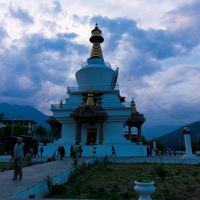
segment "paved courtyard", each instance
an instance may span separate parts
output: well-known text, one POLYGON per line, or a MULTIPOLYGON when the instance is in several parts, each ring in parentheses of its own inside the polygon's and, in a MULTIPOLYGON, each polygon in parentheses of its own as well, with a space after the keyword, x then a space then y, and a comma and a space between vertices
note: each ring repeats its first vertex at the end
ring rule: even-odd
POLYGON ((46 163, 32 166, 23 168, 23 178, 20 182, 20 180, 14 181, 12 180, 13 176, 13 170, 6 171, 4 172, 0 172, 0 200, 3 200, 10 199, 16 192, 25 190, 27 188, 31 187, 39 182, 43 182, 45 178, 45 177, 49 176, 53 177, 59 174, 68 169, 71 169, 71 159, 66 158, 62 161, 60 160, 46 163))

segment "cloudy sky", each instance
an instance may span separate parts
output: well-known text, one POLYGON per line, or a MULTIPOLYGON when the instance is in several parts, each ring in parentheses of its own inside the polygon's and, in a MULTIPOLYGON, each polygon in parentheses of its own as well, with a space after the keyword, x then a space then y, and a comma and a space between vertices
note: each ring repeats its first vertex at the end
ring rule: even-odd
POLYGON ((58 103, 60 99, 66 99, 66 86, 76 86, 74 74, 89 56, 91 46, 89 42, 90 32, 97 21, 105 40, 102 46, 104 57, 114 68, 119 67, 119 83, 122 95, 126 96, 128 102, 134 97, 139 111, 145 114, 148 124, 185 124, 199 119, 200 107, 200 14, 200 1, 196 0, 149 0, 103 0, 99 1, 87 0, 43 0, 39 1, 33 0, 0 0, 0 102, 23 105, 31 105, 45 113, 50 114, 49 110, 52 103, 58 103))

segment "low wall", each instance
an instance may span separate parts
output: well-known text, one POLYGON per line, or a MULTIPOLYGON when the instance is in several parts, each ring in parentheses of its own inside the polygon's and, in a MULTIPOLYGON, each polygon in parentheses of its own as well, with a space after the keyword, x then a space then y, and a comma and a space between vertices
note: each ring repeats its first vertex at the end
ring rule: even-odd
MULTIPOLYGON (((20 191, 15 192, 12 196, 11 198, 13 199, 17 199, 34 198, 39 198, 43 197, 49 193, 49 190, 47 184, 44 179, 44 181, 39 182, 33 185, 32 186, 20 191)), ((65 170, 59 174, 55 176, 51 177, 52 178, 53 184, 62 184, 68 181, 70 173, 71 173, 72 169, 73 168, 68 168, 70 169, 65 170)))
MULTIPOLYGON (((134 157, 108 157, 108 161, 112 163, 121 163, 125 164, 138 163, 156 163, 175 164, 200 164, 200 159, 199 157, 195 158, 185 158, 178 156, 136 156, 134 157)), ((35 198, 41 198, 48 194, 49 192, 47 184, 44 179, 44 181, 39 182, 25 189, 16 192, 12 195, 12 199, 16 199, 35 198)), ((53 184, 62 184, 67 182, 70 174, 73 169, 74 168, 70 167, 57 175, 52 177, 53 184)), ((87 159, 83 161, 87 163, 91 162, 94 162, 94 159, 87 159)), ((103 156, 102 159, 104 158, 103 156)))
POLYGON ((200 164, 200 159, 199 157, 193 158, 184 158, 180 156, 141 156, 137 156, 135 157, 113 157, 109 158, 109 161, 113 163, 123 163, 127 164, 136 163, 157 163, 174 164, 200 164))

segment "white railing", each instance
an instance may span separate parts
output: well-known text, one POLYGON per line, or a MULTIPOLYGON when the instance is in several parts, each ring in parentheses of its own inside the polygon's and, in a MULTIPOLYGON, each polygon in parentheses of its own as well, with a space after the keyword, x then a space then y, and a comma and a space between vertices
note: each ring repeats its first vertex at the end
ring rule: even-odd
POLYGON ((98 62, 100 61, 98 60, 95 61, 94 59, 92 63, 90 60, 90 63, 86 61, 81 63, 80 67, 81 65, 81 68, 83 68, 90 64, 94 64, 98 65, 99 64, 103 64, 104 63, 107 67, 112 68, 111 64, 109 62, 105 61, 98 62))
POLYGON ((89 85, 81 86, 81 88, 77 87, 67 87, 67 92, 80 92, 78 91, 82 92, 91 90, 92 91, 100 91, 115 90, 119 90, 119 84, 116 84, 114 88, 113 89, 111 85, 100 85, 102 86, 95 85, 97 86, 93 85, 91 86, 89 85))
MULTIPOLYGON (((70 108, 76 108, 80 106, 82 104, 80 103, 72 103, 66 102, 66 105, 65 103, 61 104, 52 104, 51 106, 51 110, 64 110, 70 108)), ((129 106, 130 108, 131 102, 124 102, 126 103, 120 102, 102 102, 100 106, 104 107, 103 108, 123 107, 127 108, 126 107, 128 108, 129 106)))

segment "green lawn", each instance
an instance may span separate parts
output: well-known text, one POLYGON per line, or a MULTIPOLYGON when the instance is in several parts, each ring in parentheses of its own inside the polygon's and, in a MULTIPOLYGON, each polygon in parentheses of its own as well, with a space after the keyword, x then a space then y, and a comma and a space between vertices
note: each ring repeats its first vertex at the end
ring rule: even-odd
POLYGON ((11 170, 13 166, 13 164, 11 163, 0 163, 0 171, 2 171, 11 170))
POLYGON ((154 180, 156 188, 156 192, 151 196, 155 200, 194 200, 200 199, 200 166, 188 165, 169 165, 147 164, 109 164, 106 171, 101 166, 97 165, 93 167, 77 177, 73 173, 71 176, 71 180, 67 184, 53 187, 51 194, 48 195, 48 197, 60 198, 75 198, 104 199, 138 199, 137 194, 133 191, 134 181, 137 180, 154 180))

